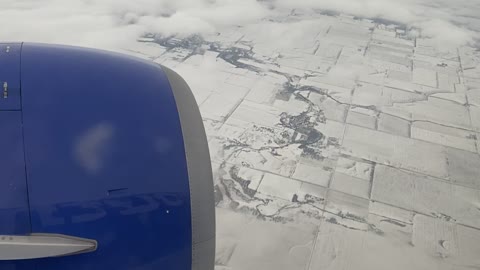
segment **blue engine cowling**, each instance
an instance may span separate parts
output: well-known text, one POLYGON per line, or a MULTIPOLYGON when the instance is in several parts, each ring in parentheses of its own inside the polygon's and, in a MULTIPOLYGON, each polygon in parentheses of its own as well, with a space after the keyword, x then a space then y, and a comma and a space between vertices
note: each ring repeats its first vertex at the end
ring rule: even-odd
POLYGON ((206 136, 199 111, 190 89, 181 77, 169 69, 144 60, 104 51, 74 47, 26 43, 1 43, 0 48, 0 206, 0 269, 103 269, 176 269, 213 269, 215 248, 215 219, 212 175, 206 136), (63 240, 78 248, 84 239, 92 242, 93 248, 55 254, 55 248, 64 249, 63 240), (57 242, 49 249, 49 241, 57 242), (40 243, 32 249, 30 243, 40 243))

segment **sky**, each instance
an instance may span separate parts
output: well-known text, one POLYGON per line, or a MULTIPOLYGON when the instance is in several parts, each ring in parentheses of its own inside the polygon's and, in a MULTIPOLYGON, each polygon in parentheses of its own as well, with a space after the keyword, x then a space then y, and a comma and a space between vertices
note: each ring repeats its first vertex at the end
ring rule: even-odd
POLYGON ((117 49, 127 47, 138 38, 147 33, 186 36, 193 34, 213 33, 228 26, 244 26, 255 23, 269 16, 286 14, 293 9, 300 10, 318 9, 344 13, 366 18, 381 18, 405 24, 412 35, 419 35, 429 38, 439 46, 452 47, 467 45, 479 47, 480 33, 480 0, 257 0, 124 0, 0 0, 0 41, 27 41, 82 45, 107 49, 117 49))

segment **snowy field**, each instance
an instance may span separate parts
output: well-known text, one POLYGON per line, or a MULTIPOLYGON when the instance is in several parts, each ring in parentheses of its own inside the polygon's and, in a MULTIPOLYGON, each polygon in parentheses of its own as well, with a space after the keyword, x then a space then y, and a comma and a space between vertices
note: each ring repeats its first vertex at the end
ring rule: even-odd
POLYGON ((202 112, 209 140, 216 186, 217 220, 217 269, 478 269, 480 265, 480 164, 478 137, 480 125, 480 51, 470 47, 448 48, 440 52, 428 39, 408 37, 401 25, 337 14, 304 14, 292 12, 288 17, 273 17, 245 27, 234 27, 214 34, 180 39, 151 36, 144 38, 133 50, 182 74, 190 83, 202 112))
MULTIPOLYGON (((298 7, 288 1, 245 1, 252 5, 261 5, 266 11, 247 8, 232 12, 236 5, 224 7, 225 18, 220 15, 209 21, 210 9, 205 8, 203 15, 189 17, 178 13, 157 15, 159 28, 152 28, 152 19, 126 14, 123 19, 132 17, 132 27, 142 25, 143 31, 135 29, 123 35, 122 26, 105 33, 116 37, 97 44, 100 34, 80 27, 70 31, 59 29, 60 36, 30 36, 27 27, 20 24, 0 32, 2 38, 82 44, 126 52, 172 68, 184 77, 190 85, 202 112, 210 147, 214 175, 217 210, 217 270, 424 269, 480 269, 480 47, 478 40, 480 31, 479 4, 459 1, 407 1, 403 5, 394 1, 356 1, 364 3, 382 3, 379 7, 349 6, 347 1, 297 1, 304 4, 298 7), (176 16, 186 16, 188 30, 177 25, 183 18, 167 19, 176 16), (465 5, 450 12, 447 3, 465 5)), ((11 14, 24 12, 35 15, 35 10, 12 9, 11 14)))

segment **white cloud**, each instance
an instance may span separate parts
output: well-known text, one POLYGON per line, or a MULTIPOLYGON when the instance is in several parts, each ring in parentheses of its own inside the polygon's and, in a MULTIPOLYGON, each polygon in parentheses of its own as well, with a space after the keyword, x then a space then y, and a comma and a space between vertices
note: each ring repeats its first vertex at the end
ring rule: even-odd
POLYGON ((317 9, 330 10, 370 18, 382 18, 395 21, 421 29, 419 34, 432 39, 434 43, 448 47, 472 44, 480 37, 480 1, 458 0, 282 0, 160 0, 68 0, 2 0, 0 14, 0 41, 33 41, 83 45, 113 49, 118 49, 128 45, 144 34, 151 32, 168 35, 177 34, 184 36, 194 33, 212 33, 226 26, 238 25, 245 26, 255 23, 270 15, 287 14, 290 9, 317 9))
POLYGON ((298 0, 294 1, 290 0, 275 0, 277 7, 309 9, 315 8, 335 11, 368 18, 381 18, 402 23, 410 27, 419 27, 422 31, 422 36, 433 39, 438 46, 449 48, 453 46, 472 45, 476 39, 480 38, 480 1, 458 0, 354 0, 298 0))
POLYGON ((407 22, 413 20, 415 16, 411 9, 414 0, 404 0, 400 1, 388 0, 357 0, 353 1, 349 0, 295 0, 297 1, 289 0, 275 0, 277 7, 310 9, 311 8, 331 10, 361 16, 372 18, 376 17, 380 17, 402 22, 407 22))
POLYGON ((70 1, 56 0, 2 0, 0 14, 0 41, 28 41, 83 45, 116 49, 123 46, 127 46, 145 33, 154 32, 168 35, 173 34, 188 35, 194 33, 212 33, 218 26, 242 24, 262 18, 268 14, 268 8, 254 0, 244 0, 240 1, 228 0, 219 0, 215 1, 205 0, 141 0, 137 1, 119 0, 74 0, 70 1))
POLYGON ((426 37, 431 39, 431 43, 436 47, 445 48, 455 48, 462 45, 474 43, 474 38, 479 34, 473 31, 463 28, 459 27, 451 23, 451 22, 438 19, 433 19, 431 20, 425 21, 417 24, 422 31, 422 36, 426 37))

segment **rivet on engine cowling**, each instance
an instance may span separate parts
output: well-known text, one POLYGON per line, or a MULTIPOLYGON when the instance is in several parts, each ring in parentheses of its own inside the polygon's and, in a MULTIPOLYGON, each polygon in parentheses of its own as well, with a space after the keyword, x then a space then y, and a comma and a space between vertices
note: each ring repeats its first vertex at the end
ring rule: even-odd
POLYGON ((3 84, 3 97, 4 99, 8 98, 8 84, 9 83, 5 82, 3 84))

